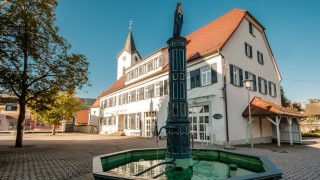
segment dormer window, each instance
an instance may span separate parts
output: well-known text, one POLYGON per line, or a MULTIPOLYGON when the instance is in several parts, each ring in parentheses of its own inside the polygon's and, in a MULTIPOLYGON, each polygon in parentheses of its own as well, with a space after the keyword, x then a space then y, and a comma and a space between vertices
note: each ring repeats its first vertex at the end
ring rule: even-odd
POLYGON ((255 37, 254 25, 250 22, 249 23, 249 31, 251 35, 255 37))

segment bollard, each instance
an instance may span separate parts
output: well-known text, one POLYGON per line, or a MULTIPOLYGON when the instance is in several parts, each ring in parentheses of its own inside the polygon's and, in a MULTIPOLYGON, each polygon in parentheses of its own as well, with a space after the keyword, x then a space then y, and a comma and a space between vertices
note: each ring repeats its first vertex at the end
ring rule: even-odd
POLYGON ((191 136, 192 144, 192 148, 194 148, 194 134, 192 132, 191 136))
POLYGON ((237 167, 238 166, 234 164, 230 164, 229 167, 229 177, 235 177, 236 175, 237 167))

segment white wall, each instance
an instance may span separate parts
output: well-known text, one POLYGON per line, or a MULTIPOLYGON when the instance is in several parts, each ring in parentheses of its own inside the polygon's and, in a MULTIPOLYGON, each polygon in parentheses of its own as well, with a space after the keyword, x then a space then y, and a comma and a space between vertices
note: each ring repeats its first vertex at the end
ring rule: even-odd
POLYGON ((127 51, 123 51, 123 53, 119 56, 118 60, 117 75, 117 79, 118 79, 123 76, 123 67, 127 68, 131 66, 131 53, 130 55, 127 51), (126 56, 126 60, 124 62, 123 57, 126 56))
MULTIPOLYGON (((248 100, 247 89, 244 87, 238 87, 230 84, 230 78, 229 63, 237 66, 243 70, 243 78, 245 78, 244 72, 247 71, 251 72, 257 76, 257 89, 258 87, 258 76, 262 77, 277 84, 277 98, 271 97, 268 92, 265 96, 258 91, 250 91, 251 100, 256 96, 275 103, 277 104, 281 104, 280 93, 280 78, 277 73, 272 60, 272 57, 268 49, 267 42, 264 40, 262 32, 255 28, 255 37, 249 33, 249 22, 247 19, 243 19, 238 28, 221 51, 225 59, 226 63, 227 90, 229 122, 229 126, 230 140, 237 140, 237 142, 241 143, 245 142, 246 136, 246 119, 241 116, 243 112, 248 105, 248 100), (252 47, 252 58, 248 58, 245 53, 245 42, 249 43, 252 47), (257 50, 263 53, 264 63, 263 65, 259 64, 257 58, 257 50)), ((252 123, 254 138, 260 138, 259 121, 252 123)), ((263 122, 265 131, 264 136, 271 136, 270 122, 266 121, 263 122)))
POLYGON ((97 126, 99 125, 99 118, 100 112, 100 108, 90 108, 90 115, 88 125, 92 125, 97 126))

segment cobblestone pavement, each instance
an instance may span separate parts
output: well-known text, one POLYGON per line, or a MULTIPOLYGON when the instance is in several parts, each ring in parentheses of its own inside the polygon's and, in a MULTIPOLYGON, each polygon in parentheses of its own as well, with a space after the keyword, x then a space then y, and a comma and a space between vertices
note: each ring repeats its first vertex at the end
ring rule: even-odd
MULTIPOLYGON (((155 139, 139 138, 121 136, 99 135, 75 133, 59 133, 54 136, 50 134, 38 133, 40 134, 25 134, 23 143, 24 147, 19 149, 13 148, 15 140, 15 135, 7 134, 0 134, 0 180, 13 179, 73 179, 80 180, 92 179, 91 173, 92 171, 92 158, 97 155, 105 154, 128 149, 165 147, 167 141, 161 140, 157 146, 155 139)), ((287 144, 282 144, 281 148, 273 144, 263 144, 255 145, 253 151, 247 146, 236 146, 234 152, 266 156, 280 168, 284 172, 283 179, 316 179, 320 180, 320 139, 311 139, 303 140, 303 145, 297 145, 291 146, 287 144)), ((205 144, 197 143, 195 148, 209 148, 220 149, 223 147, 215 145, 212 147, 205 144)))

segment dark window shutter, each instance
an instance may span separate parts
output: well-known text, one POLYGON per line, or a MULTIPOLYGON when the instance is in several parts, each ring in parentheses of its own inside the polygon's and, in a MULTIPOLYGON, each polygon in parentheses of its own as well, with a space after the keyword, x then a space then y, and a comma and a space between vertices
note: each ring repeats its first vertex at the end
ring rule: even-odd
POLYGON ((136 129, 135 124, 135 115, 133 114, 129 115, 131 116, 131 129, 136 129))
POLYGON ((257 88, 256 75, 253 75, 253 88, 256 92, 257 88))
POLYGON ((230 83, 233 84, 234 84, 233 71, 233 65, 230 64, 229 67, 230 65, 230 83))
POLYGON ((198 70, 195 70, 196 74, 196 79, 195 77, 196 83, 196 87, 200 87, 201 85, 200 73, 200 69, 196 69, 198 70))
POLYGON ((248 50, 247 52, 248 45, 249 44, 245 43, 245 52, 246 56, 248 56, 248 52, 247 54, 248 50))
POLYGON ((252 46, 249 45, 250 51, 250 56, 252 59, 252 46))
POLYGON ((136 91, 135 90, 131 92, 131 101, 134 102, 136 101, 136 91))
POLYGON ((261 80, 262 80, 259 76, 258 78, 258 86, 260 94, 261 92, 261 88, 262 90, 261 85, 261 80))
POLYGON ((191 85, 191 89, 196 87, 195 84, 195 71, 191 71, 190 73, 191 85))
POLYGON ((149 97, 152 98, 154 97, 154 84, 151 84, 149 87, 149 97))
POLYGON ((240 82, 240 86, 243 87, 243 72, 241 68, 239 68, 239 72, 240 82))
POLYGON ((160 96, 163 96, 163 81, 160 81, 160 96))
POLYGON ((271 83, 272 82, 268 81, 269 91, 269 95, 272 95, 272 93, 271 90, 272 92, 271 87, 271 83))
POLYGON ((142 87, 141 89, 140 87, 140 92, 139 97, 140 95, 140 100, 143 100, 144 98, 144 87, 142 87))
POLYGON ((274 86, 274 90, 275 96, 273 97, 277 97, 277 89, 275 84, 274 86))
POLYGON ((215 63, 211 65, 211 76, 212 84, 217 83, 217 63, 215 63))
POLYGON ((248 79, 248 71, 245 71, 245 79, 248 79))

